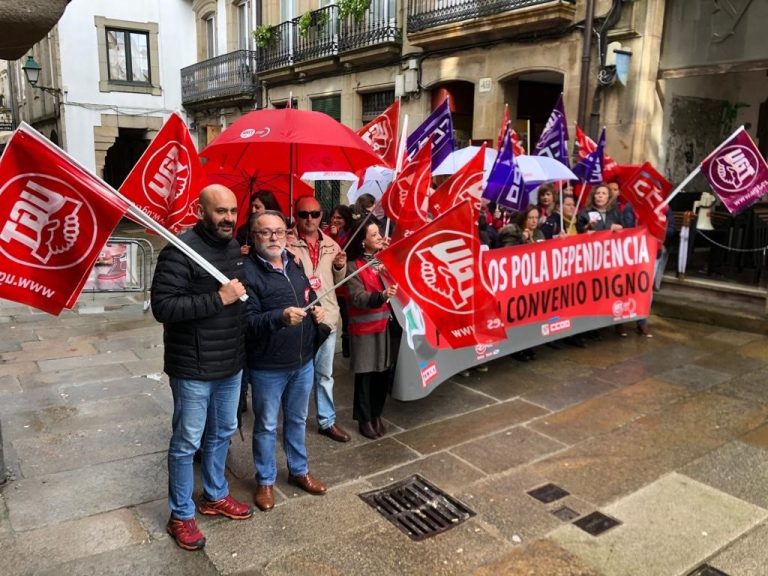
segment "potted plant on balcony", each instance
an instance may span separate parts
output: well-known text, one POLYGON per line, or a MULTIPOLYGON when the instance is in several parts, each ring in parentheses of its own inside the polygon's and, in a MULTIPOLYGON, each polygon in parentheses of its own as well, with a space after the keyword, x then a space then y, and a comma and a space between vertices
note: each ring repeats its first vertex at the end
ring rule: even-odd
POLYGON ((337 4, 339 13, 339 18, 344 21, 348 16, 352 16, 355 21, 361 21, 370 6, 370 0, 338 0, 337 4))
POLYGON ((274 39, 274 26, 267 24, 263 24, 254 29, 252 33, 257 47, 262 48, 268 47, 274 39))
POLYGON ((299 19, 298 23, 299 33, 301 37, 307 37, 313 29, 322 32, 322 31, 328 20, 328 12, 323 10, 305 12, 299 19))

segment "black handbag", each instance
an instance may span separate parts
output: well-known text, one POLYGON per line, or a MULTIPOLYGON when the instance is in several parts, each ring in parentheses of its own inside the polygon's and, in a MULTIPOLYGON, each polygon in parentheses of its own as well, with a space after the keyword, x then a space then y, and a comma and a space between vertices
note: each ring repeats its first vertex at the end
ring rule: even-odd
POLYGON ((315 337, 314 348, 316 353, 323 344, 327 339, 332 331, 331 327, 324 323, 320 323, 315 325, 316 330, 315 337))

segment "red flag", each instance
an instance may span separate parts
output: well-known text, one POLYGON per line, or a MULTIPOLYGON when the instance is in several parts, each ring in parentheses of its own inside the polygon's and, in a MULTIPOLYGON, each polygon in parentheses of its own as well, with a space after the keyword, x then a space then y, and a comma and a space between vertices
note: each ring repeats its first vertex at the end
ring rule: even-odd
POLYGON ((174 111, 124 181, 119 190, 124 196, 155 221, 175 233, 186 227, 194 225, 197 221, 197 196, 206 181, 202 165, 188 130, 181 116, 174 111))
POLYGON ((356 132, 361 138, 369 144, 374 151, 381 157, 383 161, 388 167, 392 168, 396 165, 397 143, 397 135, 399 120, 400 104, 400 100, 396 99, 385 111, 356 132))
POLYGON ((429 198, 430 213, 434 217, 438 216, 457 204, 465 200, 471 200, 477 211, 480 206, 480 198, 483 190, 484 164, 486 148, 485 142, 474 157, 440 186, 429 198))
POLYGON ((468 200, 455 206, 433 221, 382 251, 378 257, 403 291, 420 306, 452 348, 459 348, 480 343, 486 344, 507 338, 494 304, 495 300, 483 285, 478 267, 481 263, 480 242, 475 228, 476 216, 468 200))
POLYGON ((705 159, 701 164, 701 171, 725 207, 733 214, 739 213, 753 204, 768 193, 768 165, 743 126, 705 159))
POLYGON ((72 306, 108 237, 128 208, 102 181, 73 163, 57 148, 28 126, 22 125, 12 137, 0 161, 0 245, 0 297, 29 305, 57 316, 68 303, 72 306))
POLYGON ((525 149, 522 144, 521 140, 519 136, 515 130, 511 130, 511 136, 513 147, 513 152, 515 156, 523 155, 526 153, 525 149))
MULTIPOLYGON (((576 142, 578 157, 579 161, 583 160, 597 149, 597 143, 587 136, 577 124, 576 127, 576 142)), ((620 169, 618 163, 605 152, 603 154, 603 172, 604 180, 609 180, 616 176, 616 172, 620 169)))
POLYGON ((503 116, 498 137, 497 138, 496 149, 500 151, 505 131, 508 129, 510 121, 509 110, 508 104, 505 104, 503 116))
POLYGON ((667 227, 666 214, 660 209, 657 213, 657 208, 666 198, 673 188, 672 184, 656 171, 650 163, 646 162, 621 186, 621 195, 632 205, 639 224, 647 226, 651 234, 661 242, 664 242, 667 227))
POLYGON ((428 140, 390 185, 384 193, 381 200, 381 204, 386 216, 396 223, 396 238, 400 237, 407 232, 414 230, 427 222, 427 201, 431 175, 431 142, 428 140))

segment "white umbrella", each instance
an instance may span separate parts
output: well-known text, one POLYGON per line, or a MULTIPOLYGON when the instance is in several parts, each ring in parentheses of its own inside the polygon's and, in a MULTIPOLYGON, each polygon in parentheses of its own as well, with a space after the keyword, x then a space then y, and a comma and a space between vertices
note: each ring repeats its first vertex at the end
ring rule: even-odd
POLYGON ((394 176, 394 170, 383 166, 371 166, 366 169, 362 184, 359 184, 358 179, 355 179, 347 193, 350 204, 354 204, 361 195, 366 193, 372 195, 376 200, 380 199, 386 189, 392 181, 394 176))
POLYGON ((534 185, 550 181, 567 180, 577 180, 577 178, 570 169, 558 161, 546 156, 521 155, 516 157, 517 163, 522 173, 522 178, 526 185, 534 185))
MULTIPOLYGON (((443 161, 432 173, 433 176, 454 174, 475 157, 481 148, 478 146, 467 146, 467 147, 456 150, 448 155, 443 161)), ((484 163, 484 179, 487 180, 497 156, 497 151, 491 148, 486 148, 484 163)))

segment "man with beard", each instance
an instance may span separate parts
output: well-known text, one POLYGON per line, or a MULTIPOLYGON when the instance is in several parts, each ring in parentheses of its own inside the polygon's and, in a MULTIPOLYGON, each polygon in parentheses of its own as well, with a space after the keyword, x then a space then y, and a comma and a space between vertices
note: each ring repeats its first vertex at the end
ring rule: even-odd
POLYGON ((233 519, 246 519, 252 516, 251 506, 232 499, 224 472, 230 438, 236 430, 241 372, 244 360, 244 304, 238 299, 246 292, 242 282, 243 269, 239 246, 233 238, 237 213, 237 200, 229 189, 220 185, 210 185, 200 192, 198 214, 201 220, 179 238, 232 280, 222 285, 170 243, 160 252, 152 284, 151 299, 153 314, 164 326, 164 370, 169 375, 174 404, 171 441, 168 453, 169 505, 171 513, 166 529, 182 549, 197 550, 205 546, 205 539, 195 521, 193 456, 202 443, 201 479, 203 492, 197 508, 202 515, 221 515, 233 519))
POLYGON ((254 497, 255 505, 264 512, 274 507, 273 487, 277 477, 276 448, 278 416, 282 406, 283 413, 283 443, 289 475, 288 482, 314 495, 323 495, 327 488, 309 473, 305 439, 309 397, 314 381, 313 357, 315 353, 316 325, 324 321, 324 313, 320 305, 304 310, 316 298, 302 267, 286 249, 287 226, 283 215, 275 210, 252 216, 250 229, 254 248, 245 262, 245 275, 248 297, 246 308, 247 332, 247 360, 252 391, 254 417, 253 438, 253 457, 257 486, 254 497))

